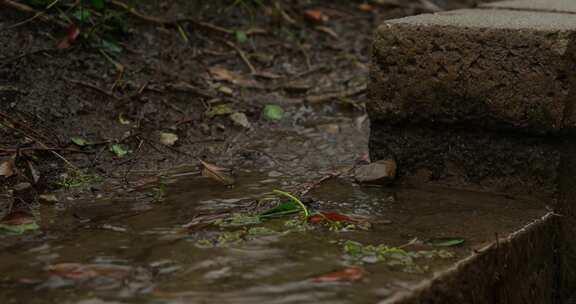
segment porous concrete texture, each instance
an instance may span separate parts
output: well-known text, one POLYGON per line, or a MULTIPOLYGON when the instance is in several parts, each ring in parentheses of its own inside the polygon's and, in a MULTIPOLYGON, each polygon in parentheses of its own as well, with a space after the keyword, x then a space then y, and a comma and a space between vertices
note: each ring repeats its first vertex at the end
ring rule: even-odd
POLYGON ((451 124, 473 129, 510 130, 532 134, 550 134, 574 125, 571 118, 571 91, 576 62, 574 34, 576 27, 576 15, 551 13, 478 9, 474 10, 460 10, 436 14, 427 14, 388 21, 377 29, 374 40, 373 63, 371 74, 371 100, 367 106, 372 121, 385 121, 389 124, 451 124))
POLYGON ((395 126, 380 122, 372 122, 370 146, 371 159, 395 159, 397 163, 397 174, 400 183, 412 184, 437 183, 449 186, 504 193, 522 196, 538 197, 552 206, 552 200, 558 192, 557 182, 559 175, 559 168, 561 160, 560 143, 552 138, 543 138, 535 136, 517 136, 511 137, 481 130, 463 130, 455 128, 437 126, 433 128, 422 128, 415 126, 395 126))
POLYGON ((558 233, 559 217, 553 214, 549 214, 530 224, 503 240, 499 240, 474 254, 466 260, 460 262, 450 269, 442 273, 436 274, 435 278, 413 289, 381 302, 379 304, 419 304, 423 303, 432 304, 486 304, 490 303, 513 304, 533 304, 560 303, 558 269, 558 233))
POLYGON ((509 0, 483 4, 479 6, 482 8, 491 8, 513 10, 540 11, 545 12, 576 13, 576 1, 572 0, 509 0))

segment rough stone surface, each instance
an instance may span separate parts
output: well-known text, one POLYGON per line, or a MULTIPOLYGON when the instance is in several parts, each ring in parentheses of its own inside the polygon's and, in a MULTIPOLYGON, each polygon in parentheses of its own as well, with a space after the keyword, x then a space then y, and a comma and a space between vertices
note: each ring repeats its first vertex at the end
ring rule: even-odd
POLYGON ((533 134, 543 134, 555 132, 574 125, 571 113, 573 72, 576 68, 576 44, 572 31, 576 29, 576 15, 497 10, 458 10, 446 13, 421 15, 388 21, 378 28, 375 36, 371 77, 371 100, 367 105, 372 121, 383 120, 391 124, 408 122, 412 124, 430 123, 457 124, 472 128, 520 131, 533 134))
POLYGON ((560 143, 555 139, 532 136, 510 136, 481 131, 460 130, 456 128, 425 128, 392 126, 385 123, 373 122, 370 140, 371 159, 382 159, 391 158, 397 161, 399 183, 415 184, 432 182, 452 186, 520 195, 539 197, 549 202, 558 192, 557 183, 561 154, 558 148, 560 143))
POLYGON ((507 1, 502 1, 484 4, 479 7, 484 8, 509 9, 518 10, 527 10, 549 12, 576 13, 576 1, 572 0, 511 0, 507 1))
POLYGON ((359 166, 354 172, 356 180, 361 183, 388 184, 392 183, 395 179, 396 175, 397 166, 395 161, 391 159, 381 160, 365 165, 359 166))

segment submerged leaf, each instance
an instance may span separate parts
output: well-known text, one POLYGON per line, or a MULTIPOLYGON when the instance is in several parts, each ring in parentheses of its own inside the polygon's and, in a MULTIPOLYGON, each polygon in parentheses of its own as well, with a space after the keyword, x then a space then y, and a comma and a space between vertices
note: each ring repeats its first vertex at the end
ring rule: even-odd
POLYGON ((438 238, 430 239, 424 242, 424 244, 431 246, 438 247, 451 247, 460 245, 464 243, 466 239, 459 237, 448 237, 444 238, 438 238))
POLYGON ((356 281, 362 279, 366 272, 363 267, 349 267, 342 270, 318 276, 312 279, 313 282, 326 282, 347 281, 356 281))
POLYGON ((318 223, 323 221, 342 222, 353 223, 357 221, 355 220, 350 217, 346 215, 334 212, 320 212, 313 215, 309 218, 309 222, 312 223, 318 223))
POLYGON ((226 185, 231 185, 235 183, 235 180, 229 175, 225 173, 225 169, 208 163, 201 160, 200 161, 200 162, 202 166, 202 176, 206 177, 211 178, 226 185))
POLYGON ((291 201, 281 203, 277 206, 272 208, 265 211, 260 214, 260 217, 264 218, 277 217, 296 213, 300 212, 301 208, 300 207, 296 202, 292 201, 291 201))
POLYGON ((28 231, 40 229, 34 217, 27 214, 17 212, 9 215, 0 223, 0 235, 19 235, 24 233, 28 231))

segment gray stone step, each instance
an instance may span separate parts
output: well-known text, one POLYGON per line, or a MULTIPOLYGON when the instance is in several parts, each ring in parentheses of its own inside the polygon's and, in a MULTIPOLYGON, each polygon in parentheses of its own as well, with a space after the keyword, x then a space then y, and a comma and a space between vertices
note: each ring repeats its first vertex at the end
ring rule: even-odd
POLYGON ((510 0, 506 1, 503 1, 483 4, 479 6, 482 8, 494 8, 498 9, 519 10, 551 12, 572 13, 576 13, 576 1, 572 0, 510 0))
POLYGON ((475 10, 460 10, 436 14, 427 14, 388 21, 377 29, 374 40, 374 57, 371 78, 371 98, 368 107, 372 120, 383 120, 393 123, 429 123, 458 124, 474 128, 521 131, 532 134, 548 134, 574 126, 573 110, 566 106, 571 100, 571 83, 576 65, 575 42, 572 35, 576 29, 576 15, 551 13, 479 9, 475 10))

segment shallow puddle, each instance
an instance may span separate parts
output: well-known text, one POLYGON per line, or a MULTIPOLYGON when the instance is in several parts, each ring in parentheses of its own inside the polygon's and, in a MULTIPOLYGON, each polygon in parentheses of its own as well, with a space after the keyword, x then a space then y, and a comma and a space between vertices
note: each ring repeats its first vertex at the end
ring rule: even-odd
POLYGON ((274 174, 240 173, 235 187, 226 187, 206 178, 183 177, 167 186, 165 200, 156 203, 145 197, 88 202, 76 202, 76 206, 86 204, 81 209, 63 211, 43 210, 42 231, 22 237, 4 237, 0 259, 1 303, 363 303, 376 302, 427 278, 494 240, 499 236, 504 236, 546 213, 541 202, 500 195, 434 187, 418 188, 395 188, 361 187, 344 178, 328 180, 309 193, 313 207, 319 210, 336 212, 360 219, 368 225, 342 226, 328 228, 302 223, 297 215, 277 218, 255 223, 242 222, 237 225, 195 225, 194 220, 212 215, 252 214, 260 208, 254 200, 265 196, 274 189, 282 189, 289 183, 274 174), (354 251, 363 246, 381 244, 406 252, 383 259, 373 255, 354 255, 354 251), (410 241, 457 237, 466 240, 462 246, 441 248, 410 241), (403 254, 421 252, 419 256, 407 257, 403 254), (355 273, 341 274, 347 269, 355 273))

